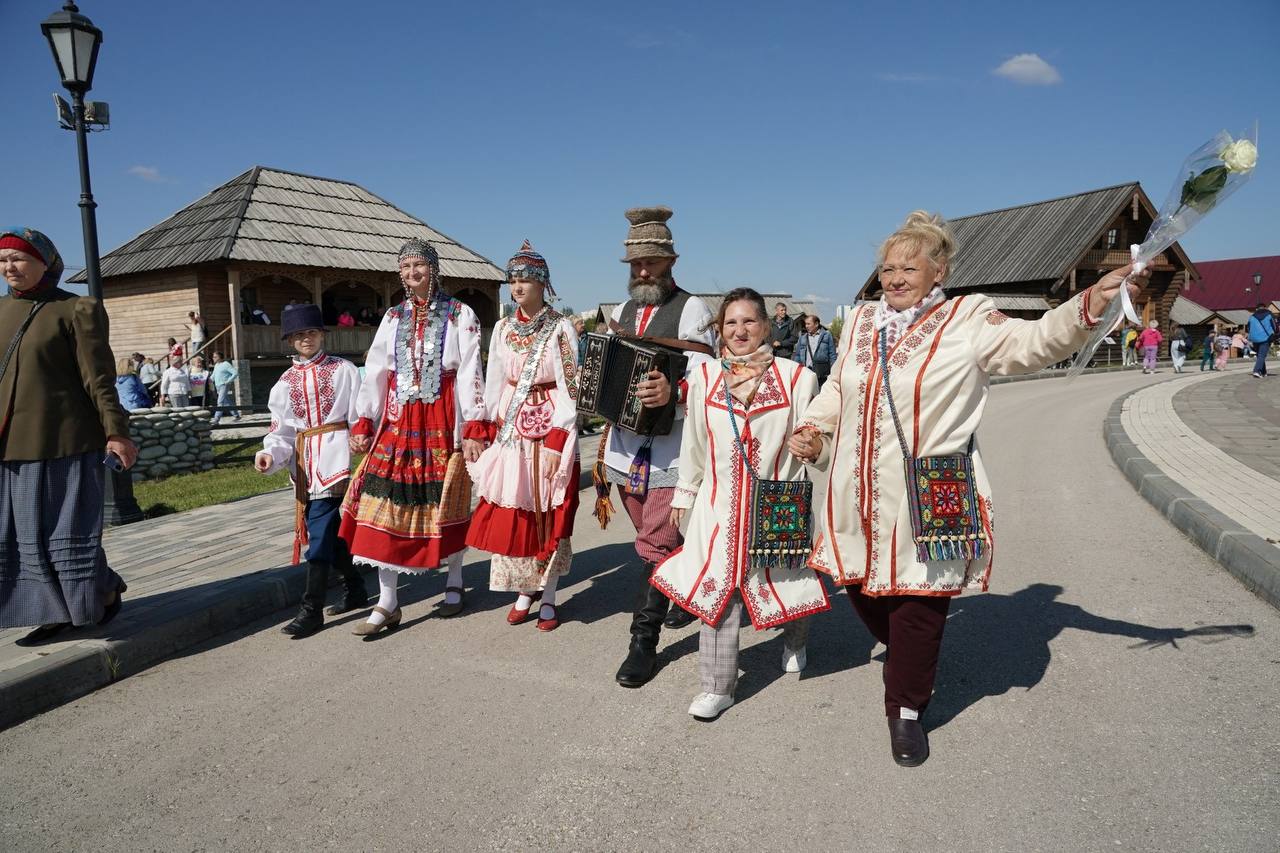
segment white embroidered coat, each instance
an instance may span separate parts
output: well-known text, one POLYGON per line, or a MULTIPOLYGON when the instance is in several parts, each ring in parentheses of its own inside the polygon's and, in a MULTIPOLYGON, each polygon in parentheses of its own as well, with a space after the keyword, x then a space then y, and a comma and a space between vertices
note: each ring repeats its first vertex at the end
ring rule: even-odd
POLYGON ((309 437, 306 441, 303 465, 307 478, 309 495, 313 498, 332 496, 349 475, 348 425, 356 420, 356 402, 361 382, 357 368, 351 362, 322 352, 308 362, 295 362, 272 388, 268 403, 272 419, 269 431, 264 438, 264 449, 272 458, 270 473, 292 465, 297 433, 327 424, 342 424, 343 429, 309 437))
MULTIPOLYGON (((448 322, 441 365, 443 371, 455 371, 455 447, 460 446, 462 438, 486 439, 484 421, 484 388, 480 357, 481 328, 477 317, 471 308, 459 302, 456 316, 448 322)), ((388 389, 395 390, 397 336, 400 320, 399 312, 393 309, 386 312, 376 333, 365 363, 365 378, 356 404, 361 421, 356 434, 371 434, 382 417, 398 422, 402 408, 394 393, 388 396, 388 389)))
MULTIPOLYGON (((833 576, 841 584, 861 584, 865 594, 957 595, 965 588, 987 589, 994 551, 992 493, 979 446, 975 445, 973 459, 979 514, 989 547, 982 560, 918 561, 913 540, 903 453, 884 394, 878 352, 879 334, 874 327, 875 304, 866 304, 851 315, 841 336, 838 365, 802 420, 818 428, 824 438, 814 478, 829 481, 819 527, 825 532, 816 544, 810 565, 833 576)), ((892 392, 903 429, 916 457, 963 453, 979 425, 987 402, 990 376, 1030 373, 1067 358, 1086 342, 1092 320, 1087 316, 1087 290, 1034 321, 1010 318, 996 310, 989 296, 969 295, 949 299, 921 315, 888 352, 892 392)))
MULTIPOLYGON (((823 585, 812 569, 751 569, 746 553, 750 514, 750 477, 737 446, 724 399, 722 372, 717 362, 703 363, 691 372, 679 463, 680 476, 671 507, 691 509, 684 544, 659 565, 650 581, 674 601, 710 625, 718 624, 734 590, 738 588, 753 625, 758 629, 774 626, 830 608, 823 585)), ((818 389, 817 375, 793 361, 776 357, 762 378, 749 409, 734 399, 739 434, 757 474, 769 480, 806 480, 806 469, 788 452, 787 441, 818 389)))

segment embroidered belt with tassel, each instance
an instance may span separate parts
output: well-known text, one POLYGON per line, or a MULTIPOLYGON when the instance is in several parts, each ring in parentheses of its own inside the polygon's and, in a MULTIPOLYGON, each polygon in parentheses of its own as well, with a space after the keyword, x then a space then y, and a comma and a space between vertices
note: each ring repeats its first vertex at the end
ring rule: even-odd
POLYGON ((295 439, 294 468, 295 505, 295 535, 292 556, 292 563, 297 564, 300 559, 302 548, 308 544, 309 536, 306 526, 306 511, 310 502, 309 487, 305 463, 306 444, 309 439, 318 435, 347 430, 349 426, 345 423, 332 423, 298 432, 295 439))

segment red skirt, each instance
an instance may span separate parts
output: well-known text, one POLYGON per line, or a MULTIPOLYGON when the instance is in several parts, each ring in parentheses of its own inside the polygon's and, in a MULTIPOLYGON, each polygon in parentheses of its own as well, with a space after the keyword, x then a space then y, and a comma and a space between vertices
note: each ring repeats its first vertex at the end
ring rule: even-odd
POLYGON ((571 538, 579 503, 578 484, 580 477, 580 464, 574 461, 565 500, 542 515, 542 527, 540 532, 536 513, 531 509, 518 509, 495 505, 482 498, 475 511, 466 538, 466 545, 488 552, 513 557, 535 557, 540 560, 548 560, 555 552, 561 539, 571 538))
POLYGON ((355 562, 407 572, 420 572, 439 567, 446 558, 465 549, 472 485, 461 452, 454 445, 456 416, 453 373, 442 375, 439 399, 432 403, 415 401, 400 408, 389 398, 387 412, 397 418, 385 417, 369 452, 355 474, 343 504, 340 536, 348 542, 355 562))

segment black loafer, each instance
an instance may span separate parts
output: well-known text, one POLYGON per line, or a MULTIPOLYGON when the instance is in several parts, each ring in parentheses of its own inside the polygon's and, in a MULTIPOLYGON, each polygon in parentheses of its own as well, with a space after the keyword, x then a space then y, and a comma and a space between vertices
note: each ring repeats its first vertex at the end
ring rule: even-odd
POLYGON ((663 622, 663 626, 669 629, 679 629, 687 626, 695 620, 695 616, 680 606, 673 604, 663 622))
POLYGON ((888 718, 892 754, 895 762, 900 766, 913 767, 923 764, 929 756, 928 741, 922 726, 918 720, 888 718))
POLYGON ((459 595, 459 600, 455 603, 448 603, 443 600, 437 604, 435 612, 437 616, 445 618, 450 618, 462 613, 465 608, 464 590, 460 587, 447 586, 445 589, 446 594, 453 591, 459 595))
POLYGON ((656 668, 656 649, 651 649, 639 642, 633 641, 626 658, 617 673, 616 678, 619 685, 629 688, 639 688, 652 679, 656 668))
POLYGON ((71 627, 72 623, 56 623, 39 626, 23 637, 15 641, 16 646, 31 646, 40 644, 49 640, 58 634, 71 627))

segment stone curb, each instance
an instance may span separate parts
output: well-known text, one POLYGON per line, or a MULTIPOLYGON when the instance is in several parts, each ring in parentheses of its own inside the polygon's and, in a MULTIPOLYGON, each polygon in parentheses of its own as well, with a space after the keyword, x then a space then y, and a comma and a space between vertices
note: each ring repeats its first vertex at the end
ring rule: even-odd
POLYGON ((1121 421, 1124 405, 1132 395, 1143 389, 1138 389, 1117 399, 1112 405, 1103 423, 1104 439, 1114 461, 1141 496, 1156 508, 1166 519, 1217 561, 1249 589, 1272 606, 1280 608, 1280 549, 1242 526, 1169 477, 1143 454, 1130 438, 1121 421))

